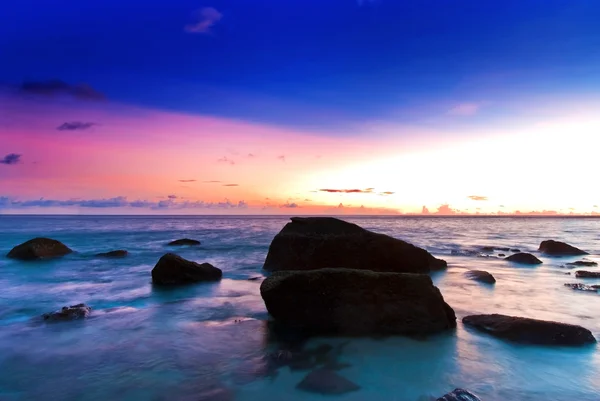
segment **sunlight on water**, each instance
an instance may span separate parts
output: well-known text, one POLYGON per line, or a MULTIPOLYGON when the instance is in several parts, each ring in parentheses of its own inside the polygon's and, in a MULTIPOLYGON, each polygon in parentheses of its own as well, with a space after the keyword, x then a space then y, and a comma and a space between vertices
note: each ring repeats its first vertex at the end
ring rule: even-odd
MULTIPOLYGON (((307 371, 267 370, 263 358, 274 346, 264 321, 268 316, 259 293, 260 282, 247 279, 263 275, 261 269, 271 238, 284 226, 286 218, 202 218, 0 217, 0 252, 4 254, 16 244, 42 234, 62 241, 78 252, 63 259, 29 264, 0 257, 0 400, 273 400, 317 400, 326 398, 295 390, 307 371), (184 236, 201 240, 201 247, 176 250, 185 258, 214 264, 225 272, 223 281, 168 290, 152 287, 150 271, 160 256, 169 250, 165 243, 184 236), (35 318, 41 314, 84 301, 94 309, 89 320, 45 325, 35 318), (97 259, 94 253, 126 248, 131 255, 123 259, 97 259)), ((457 331, 427 338, 345 339, 323 338, 311 340, 307 348, 323 344, 344 347, 339 360, 350 365, 339 373, 361 386, 361 390, 337 398, 344 400, 385 400, 414 401, 427 396, 439 396, 457 387, 469 388, 485 401, 568 400, 598 401, 600 392, 600 354, 596 346, 575 349, 526 346, 507 343, 465 328, 460 323, 457 331)), ((509 247, 534 252, 541 240, 552 238, 564 240, 592 253, 587 259, 600 261, 600 219, 542 219, 362 218, 353 220, 368 229, 392 235, 426 248, 449 262, 449 269, 431 276, 460 319, 467 314, 493 312, 552 320, 583 325, 600 338, 600 294, 570 290, 563 283, 590 281, 578 280, 564 264, 577 258, 553 259, 542 257, 543 265, 522 268, 495 257, 456 256, 483 246, 509 247), (464 278, 466 269, 483 269, 493 274, 498 282, 493 287, 464 278)))

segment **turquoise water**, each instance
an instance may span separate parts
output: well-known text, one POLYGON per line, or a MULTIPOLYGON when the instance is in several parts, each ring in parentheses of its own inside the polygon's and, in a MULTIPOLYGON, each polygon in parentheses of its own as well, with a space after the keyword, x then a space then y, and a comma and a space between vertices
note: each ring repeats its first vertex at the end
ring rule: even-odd
MULTIPOLYGON (((246 280, 260 275, 270 241, 288 220, 282 217, 50 217, 0 216, 0 254, 5 255, 13 246, 38 235, 59 239, 78 253, 54 261, 27 263, 0 258, 0 400, 264 400, 380 400, 415 401, 427 395, 439 396, 457 387, 469 388, 485 401, 566 400, 600 401, 600 352, 596 346, 577 349, 513 345, 464 328, 460 322, 456 331, 427 339, 392 338, 348 340, 339 359, 352 365, 339 373, 362 387, 360 391, 337 397, 326 397, 298 391, 294 388, 307 372, 280 369, 276 375, 265 375, 262 357, 274 346, 264 323, 267 314, 259 294, 260 281, 246 280), (171 240, 185 237, 202 240, 201 247, 177 249, 180 256, 200 262, 209 262, 225 271, 221 282, 164 290, 151 287, 150 271, 171 240), (83 302, 94 308, 91 319, 57 324, 41 324, 34 317, 61 307, 83 302), (93 254, 115 249, 128 249, 130 256, 123 259, 96 259, 93 254)), ((566 241, 590 252, 588 259, 600 261, 600 219, 509 218, 402 218, 348 218, 364 227, 401 238, 425 248, 450 262, 448 270, 432 276, 459 319, 468 314, 494 312, 561 321, 586 326, 600 340, 600 294, 573 291, 562 284, 572 282, 600 284, 600 280, 576 280, 563 265, 578 258, 552 259, 539 256, 545 263, 536 267, 517 267, 494 257, 453 256, 481 246, 515 247, 525 251, 535 251, 540 241, 551 238, 566 241), (493 288, 463 278, 465 269, 488 270, 498 279, 493 288)), ((345 339, 315 339, 308 345, 341 344, 345 339)))

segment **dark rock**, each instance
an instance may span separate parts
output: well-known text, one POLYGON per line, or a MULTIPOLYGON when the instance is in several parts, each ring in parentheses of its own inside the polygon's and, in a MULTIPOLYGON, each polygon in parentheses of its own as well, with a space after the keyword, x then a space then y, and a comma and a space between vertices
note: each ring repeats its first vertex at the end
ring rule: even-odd
POLYGON ((115 258, 122 258, 128 256, 128 251, 124 250, 116 250, 104 253, 99 253, 95 255, 96 257, 115 258))
POLYGON ((518 253, 522 251, 521 250, 516 248, 513 248, 509 250, 512 252, 518 253))
POLYGON ((7 254, 8 258, 24 260, 34 260, 51 258, 63 256, 73 252, 71 249, 59 241, 48 238, 38 237, 16 246, 7 254))
POLYGON ((499 251, 503 251, 506 252, 510 250, 510 248, 506 247, 496 247, 495 249, 499 251))
POLYGON ((493 253, 495 249, 494 247, 489 246, 485 246, 481 248, 481 251, 484 252, 489 253, 493 253))
POLYGON ((257 281, 262 279, 265 277, 259 276, 255 277, 251 277, 246 280, 250 281, 257 281))
POLYGON ((354 224, 330 217, 293 217, 274 238, 270 246, 263 268, 268 271, 293 270, 312 270, 324 268, 343 268, 395 272, 427 273, 431 270, 446 268, 446 262, 436 258, 425 250, 403 241, 386 235, 368 231, 354 224))
POLYGON ((583 260, 579 261, 578 261, 565 264, 568 266, 583 266, 590 267, 597 266, 598 264, 598 263, 594 261, 590 261, 583 260))
POLYGON ((359 390, 360 386, 339 375, 335 371, 322 368, 313 371, 306 375, 304 379, 295 388, 305 391, 325 395, 340 395, 359 390))
POLYGON ((155 266, 152 271, 152 280, 154 284, 165 285, 171 285, 192 283, 206 281, 219 281, 222 277, 222 271, 208 263, 199 264, 185 259, 172 253, 167 253, 161 257, 155 266))
POLYGON ((563 285, 572 289, 581 291, 598 292, 599 289, 600 291, 600 285, 589 285, 577 283, 571 284, 568 283, 563 285))
POLYGON ((180 239, 169 242, 167 245, 172 246, 194 246, 199 245, 202 243, 200 241, 192 239, 184 238, 185 239, 180 239))
POLYGON ((284 326, 292 327, 313 334, 348 335, 395 334, 425 334, 438 332, 456 327, 456 317, 451 307, 445 303, 441 294, 428 275, 397 273, 387 273, 350 269, 322 269, 305 271, 277 272, 262 282, 260 291, 268 311, 275 320, 284 326))
POLYGON ((468 250, 451 250, 451 255, 458 256, 476 256, 480 255, 480 252, 476 251, 468 250))
POLYGON ((597 342, 590 331, 580 326, 556 322, 496 314, 488 315, 473 315, 464 317, 462 321, 466 325, 494 336, 519 343, 545 345, 572 346, 589 344, 597 342))
POLYGON ((468 391, 463 389, 458 388, 453 391, 437 399, 436 401, 481 401, 481 399, 472 393, 468 391))
POLYGON ((67 321, 87 318, 91 312, 91 308, 83 303, 79 304, 70 306, 66 306, 59 310, 54 312, 42 314, 42 318, 46 321, 54 322, 59 321, 67 321))
POLYGON ((476 281, 483 282, 483 283, 492 284, 496 282, 495 277, 494 279, 493 275, 486 271, 476 270, 470 270, 465 273, 467 277, 476 281))
POLYGON ((503 253, 498 254, 499 257, 503 257, 507 256, 503 253))
POLYGON ((517 253, 505 258, 505 260, 516 263, 532 265, 544 263, 535 256, 529 253, 517 253))
POLYGON ((551 240, 545 240, 547 241, 542 241, 539 247, 539 251, 551 256, 569 256, 584 255, 588 253, 575 247, 563 242, 551 240))
POLYGON ((576 277, 579 278, 600 278, 600 272, 593 272, 587 271, 580 270, 576 271, 576 277))

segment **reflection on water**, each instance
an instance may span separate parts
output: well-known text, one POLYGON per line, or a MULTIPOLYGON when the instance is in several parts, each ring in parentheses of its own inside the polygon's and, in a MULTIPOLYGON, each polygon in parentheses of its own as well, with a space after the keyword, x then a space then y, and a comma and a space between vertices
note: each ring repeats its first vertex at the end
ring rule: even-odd
MULTIPOLYGON (((281 347, 264 321, 268 318, 259 294, 260 280, 247 280, 262 274, 260 269, 273 235, 286 223, 284 218, 164 218, 0 217, 0 252, 6 253, 13 245, 40 234, 64 241, 79 253, 44 263, 23 263, 0 258, 0 400, 274 400, 318 400, 322 397, 294 389, 309 371, 285 366, 276 369, 269 357, 281 347), (165 243, 183 236, 202 240, 201 247, 177 249, 183 257, 213 264, 224 270, 223 281, 174 289, 154 288, 150 281, 150 268, 167 249, 165 243), (90 320, 48 325, 32 318, 64 306, 84 302, 94 309, 90 320), (112 260, 91 258, 96 252, 125 248, 131 252, 128 258, 112 260)), ((599 392, 600 354, 596 346, 578 349, 523 346, 507 343, 459 326, 458 330, 425 339, 399 338, 373 339, 313 339, 303 345, 306 351, 327 344, 341 350, 337 360, 344 367, 337 373, 361 386, 361 390, 338 398, 346 400, 384 400, 414 401, 424 396, 438 396, 460 386, 478 393, 484 401, 567 400, 597 401, 599 392)), ((573 291, 562 284, 579 281, 562 265, 577 258, 551 259, 541 257, 544 263, 536 267, 518 267, 495 257, 451 256, 451 250, 473 250, 488 245, 534 251, 541 240, 551 238, 563 239, 593 253, 587 258, 600 261, 600 219, 356 219, 364 227, 403 238, 426 248, 449 261, 449 270, 432 275, 459 319, 468 314, 498 312, 584 325, 600 338, 599 294, 573 291), (482 285, 463 276, 467 269, 487 270, 496 277, 496 285, 482 285)))

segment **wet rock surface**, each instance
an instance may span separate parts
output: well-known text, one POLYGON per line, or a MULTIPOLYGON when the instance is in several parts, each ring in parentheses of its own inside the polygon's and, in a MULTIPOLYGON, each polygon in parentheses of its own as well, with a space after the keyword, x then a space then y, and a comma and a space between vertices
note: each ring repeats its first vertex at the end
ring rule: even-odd
POLYGON ((550 240, 546 240, 541 242, 538 250, 543 253, 550 256, 570 256, 585 255, 589 253, 566 243, 560 241, 550 240))
POLYGON ((493 275, 490 273, 486 271, 476 270, 471 270, 464 273, 469 278, 476 281, 488 284, 494 284, 496 281, 493 275))
POLYGON ((573 267, 582 266, 589 267, 593 267, 598 265, 598 263, 594 261, 581 260, 575 262, 567 263, 566 266, 573 267))
POLYGON ((222 271, 208 263, 199 264, 195 262, 187 260, 173 253, 169 253, 162 256, 152 270, 152 280, 154 284, 161 285, 174 285, 187 284, 208 281, 219 281, 222 277, 222 271))
POLYGON ((576 277, 579 278, 600 278, 600 272, 594 272, 581 270, 577 270, 579 271, 576 271, 576 277))
POLYGON ((457 388, 451 392, 437 399, 436 401, 481 401, 481 399, 472 393, 468 391, 463 389, 457 388))
POLYGON ((49 322, 69 321, 87 318, 91 312, 91 307, 87 306, 84 303, 70 306, 66 306, 57 311, 43 314, 42 319, 49 322))
POLYGON ((169 246, 196 246, 201 244, 201 242, 195 239, 183 238, 184 239, 179 239, 172 241, 167 244, 169 246))
POLYGON ((63 256, 73 252, 71 249, 58 240, 42 237, 37 237, 14 247, 7 255, 8 258, 30 261, 44 259, 54 258, 63 256))
POLYGON ((529 253, 517 253, 512 255, 505 258, 505 260, 515 263, 521 264, 532 265, 542 264, 543 262, 540 260, 535 256, 529 253))
POLYGON ((600 285, 589 285, 578 283, 566 283, 565 286, 573 289, 574 290, 590 292, 598 292, 600 289, 600 285))

